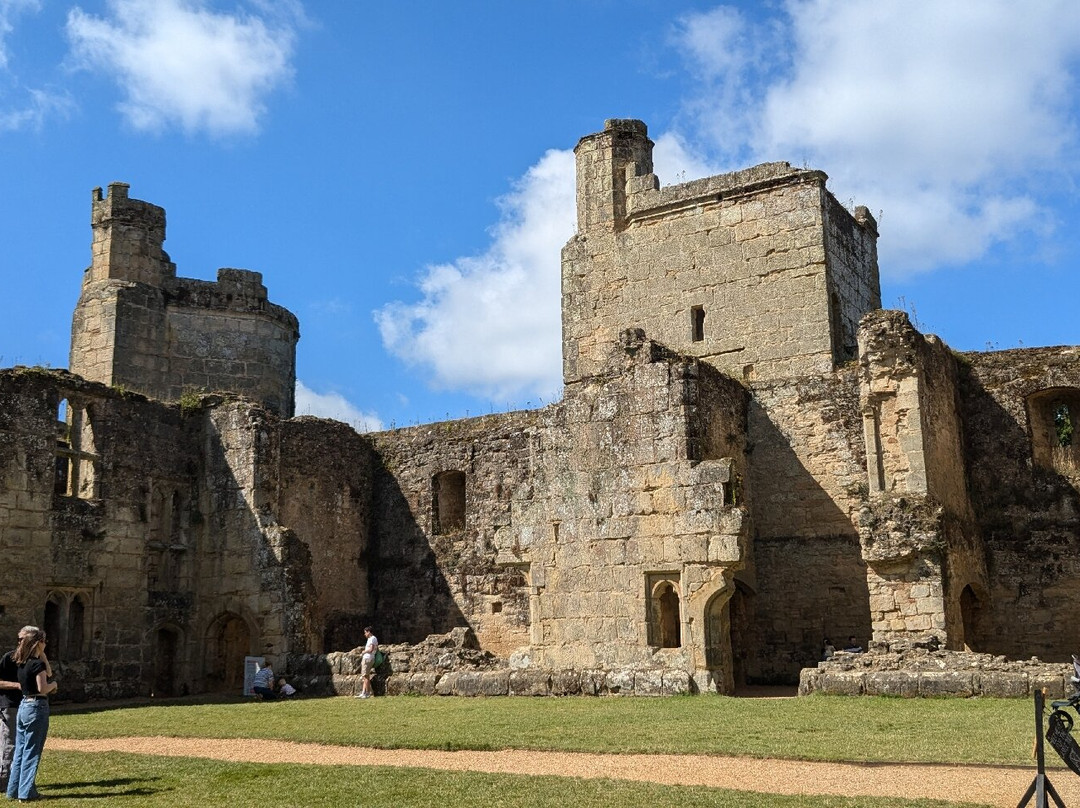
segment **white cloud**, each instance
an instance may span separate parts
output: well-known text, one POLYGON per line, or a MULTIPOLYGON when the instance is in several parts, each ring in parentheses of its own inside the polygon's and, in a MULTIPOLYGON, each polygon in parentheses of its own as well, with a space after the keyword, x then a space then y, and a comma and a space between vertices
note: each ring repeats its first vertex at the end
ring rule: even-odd
POLYGON ((501 201, 502 219, 493 231, 493 243, 483 255, 456 259, 453 263, 429 267, 419 284, 423 299, 415 303, 393 302, 374 313, 385 347, 396 356, 431 373, 436 387, 462 389, 500 401, 530 396, 554 399, 561 388, 560 293, 560 248, 573 233, 575 217, 574 194, 574 156, 570 151, 551 150, 519 180, 512 192, 501 201))
POLYGON ((0 0, 0 69, 6 68, 8 64, 7 40, 14 30, 14 18, 21 13, 40 10, 41 6, 40 0, 0 0))
POLYGON ((695 133, 727 158, 743 150, 758 160, 804 161, 829 173, 834 194, 885 211, 880 247, 883 272, 898 274, 976 259, 997 242, 1040 226, 1039 183, 1055 172, 1074 173, 1077 166, 1064 162, 1068 147, 1075 147, 1075 67, 1080 54, 1080 5, 1052 0, 1021 5, 995 0, 941 3, 934 0, 791 0, 779 35, 773 19, 754 27, 729 11, 718 25, 716 11, 683 19, 679 30, 690 68, 700 76, 701 92, 687 102, 695 133), (757 57, 710 59, 710 55, 733 50, 732 35, 751 40, 786 41, 789 58, 765 69, 757 57), (743 106, 727 108, 724 100, 739 98, 743 106), (729 113, 739 125, 735 130, 723 122, 729 113))
POLYGON ((41 11, 41 0, 0 0, 0 72, 18 92, 25 93, 25 99, 16 100, 4 99, 0 111, 0 133, 28 129, 40 129, 46 119, 54 115, 65 116, 74 106, 69 95, 58 91, 23 87, 12 63, 8 43, 15 31, 15 20, 19 15, 41 11))
POLYGON ((135 129, 154 131, 178 123, 187 133, 202 130, 215 135, 255 132, 264 109, 266 95, 292 78, 291 62, 296 26, 302 22, 295 5, 285 4, 273 15, 265 4, 257 4, 264 16, 239 11, 229 14, 214 12, 201 0, 109 0, 107 18, 94 17, 76 8, 68 13, 67 29, 75 64, 111 76, 121 87, 126 97, 118 108, 135 129))
POLYGON ((12 108, 0 110, 0 131, 13 131, 27 129, 40 129, 48 117, 69 115, 75 104, 69 95, 49 91, 32 89, 27 91, 29 99, 21 108, 12 108))
POLYGON ((664 185, 675 184, 723 172, 723 169, 709 162, 708 158, 697 151, 681 134, 672 131, 663 134, 656 138, 653 155, 654 172, 664 185))
POLYGON ((362 411, 349 402, 345 397, 337 393, 317 393, 298 380, 296 384, 295 393, 296 415, 308 415, 341 421, 350 425, 359 432, 383 431, 383 423, 376 413, 362 411))

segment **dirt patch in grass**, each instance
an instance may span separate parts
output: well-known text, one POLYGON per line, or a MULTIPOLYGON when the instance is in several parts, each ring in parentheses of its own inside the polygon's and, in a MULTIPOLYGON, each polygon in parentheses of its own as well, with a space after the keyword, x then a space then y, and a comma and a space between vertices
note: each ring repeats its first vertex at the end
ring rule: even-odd
MULTIPOLYGON (((694 755, 592 754, 506 750, 490 752, 380 749, 244 739, 194 739, 160 737, 133 737, 86 740, 49 738, 48 749, 90 752, 124 752, 147 755, 204 758, 240 762, 324 765, 389 766, 543 776, 605 778, 676 785, 694 785, 768 793, 921 798, 974 803, 1014 808, 1034 778, 1034 768, 905 764, 855 764, 694 755)), ((1080 778, 1066 770, 1051 771, 1052 783, 1066 804, 1080 804, 1080 778)))

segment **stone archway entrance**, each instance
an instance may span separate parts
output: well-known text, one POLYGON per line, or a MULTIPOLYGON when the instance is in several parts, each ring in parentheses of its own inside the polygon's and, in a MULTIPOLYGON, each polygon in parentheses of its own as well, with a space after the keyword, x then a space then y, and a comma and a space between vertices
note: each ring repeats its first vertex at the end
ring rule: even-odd
POLYGON ((216 692, 228 691, 239 692, 243 689, 244 675, 244 657, 250 654, 251 632, 245 620, 236 614, 226 613, 212 623, 208 636, 206 684, 208 690, 216 692))

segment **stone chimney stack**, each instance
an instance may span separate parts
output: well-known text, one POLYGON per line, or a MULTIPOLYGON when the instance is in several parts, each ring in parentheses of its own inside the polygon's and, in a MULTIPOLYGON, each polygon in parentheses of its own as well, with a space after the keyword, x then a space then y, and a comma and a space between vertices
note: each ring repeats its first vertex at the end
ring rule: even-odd
POLYGON ((626 213, 626 182, 629 177, 651 174, 653 170, 652 158, 653 142, 648 138, 646 123, 633 119, 608 119, 602 132, 583 137, 576 146, 577 204, 578 232, 583 234, 596 229, 611 232, 623 229, 626 213))

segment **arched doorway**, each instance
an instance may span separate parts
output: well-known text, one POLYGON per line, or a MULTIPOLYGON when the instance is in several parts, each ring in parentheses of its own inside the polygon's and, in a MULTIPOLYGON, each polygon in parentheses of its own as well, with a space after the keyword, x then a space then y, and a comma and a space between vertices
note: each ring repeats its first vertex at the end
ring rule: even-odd
POLYGON ((230 691, 239 692, 243 689, 244 675, 244 657, 250 654, 251 633, 247 624, 239 615, 227 613, 218 618, 211 626, 208 638, 207 677, 207 689, 213 691, 230 691))
POLYGON ((728 605, 731 590, 723 589, 709 600, 704 610, 705 626, 705 664, 714 691, 727 694, 730 690, 729 680, 730 664, 730 635, 728 605))

